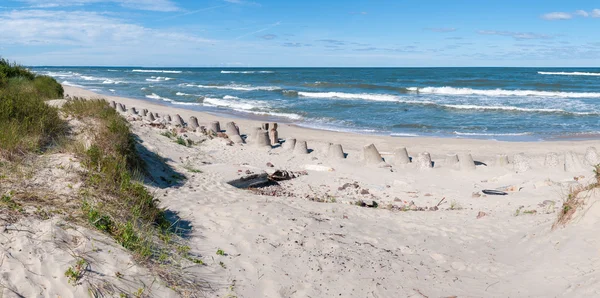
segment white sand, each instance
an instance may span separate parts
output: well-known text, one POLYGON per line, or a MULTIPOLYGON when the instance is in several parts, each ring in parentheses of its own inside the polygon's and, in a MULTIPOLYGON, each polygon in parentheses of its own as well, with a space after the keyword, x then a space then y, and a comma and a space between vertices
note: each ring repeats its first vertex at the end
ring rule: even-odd
MULTIPOLYGON (((594 177, 590 166, 574 172, 544 166, 545 154, 556 151, 562 160, 564 151, 575 151, 581 159, 588 146, 600 146, 598 141, 520 143, 461 139, 409 138, 374 136, 311 130, 289 125, 280 125, 279 137, 306 140, 313 153, 306 155, 295 155, 280 148, 268 149, 245 145, 226 146, 220 137, 191 147, 180 146, 141 121, 133 121, 133 131, 140 137, 143 146, 165 158, 174 170, 189 177, 180 186, 154 189, 163 206, 175 212, 194 227, 190 237, 192 251, 201 255, 212 271, 210 280, 216 280, 217 295, 245 297, 596 297, 600 295, 599 274, 594 271, 600 261, 596 219, 580 220, 569 227, 551 231, 569 187, 581 183, 589 183, 594 177), (305 170, 308 165, 335 169, 330 171, 307 170, 307 175, 282 183, 282 191, 294 194, 290 197, 260 195, 230 186, 226 181, 240 177, 242 171, 305 170), (391 153, 396 147, 407 147, 411 158, 427 150, 436 166, 429 170, 419 170, 411 166, 375 167, 363 165, 361 154, 362 146, 374 143, 381 153, 391 153), (446 154, 470 152, 475 160, 485 163, 472 171, 463 171, 444 165, 446 154), (511 161, 514 154, 523 152, 530 160, 531 170, 516 174, 512 165, 501 167, 494 163, 497 154, 508 154, 511 161), (349 158, 339 161, 328 161, 323 149, 328 142, 342 144, 349 158), (475 191, 512 186, 509 196, 472 196, 475 191), (418 207, 440 206, 438 211, 398 211, 409 207, 411 201, 418 207), (380 208, 363 208, 353 204, 356 200, 377 201, 380 208), (344 184, 355 182, 360 186, 340 189, 344 184), (336 201, 332 203, 314 203, 311 199, 321 200, 336 201), (199 169, 203 173, 190 173, 189 167, 199 169), (218 249, 225 250, 226 256, 216 255, 218 249), (487 214, 478 219, 479 211, 487 214)), ((104 98, 162 114, 180 114, 186 121, 194 114, 203 126, 218 118, 222 126, 231 119, 152 103, 147 101, 98 95, 86 90, 65 86, 66 95, 104 98)), ((258 126, 256 121, 235 119, 243 134, 258 126)), ((600 213, 592 209, 586 216, 597 217, 600 213)), ((382 154, 387 162, 394 164, 390 154, 382 154)))
MULTIPOLYGON (((175 293, 157 280, 155 276, 134 260, 130 253, 109 237, 98 232, 81 227, 60 218, 69 214, 54 215, 45 211, 69 209, 60 207, 74 204, 80 209, 81 201, 77 197, 81 183, 78 172, 82 170, 74 156, 59 153, 41 157, 38 161, 35 169, 26 175, 30 178, 15 183, 22 183, 19 188, 30 196, 31 200, 38 200, 42 208, 38 209, 26 207, 26 216, 13 217, 5 208, 0 209, 0 297, 118 297, 121 293, 131 295, 138 292, 146 297, 178 297, 175 293), (65 273, 69 268, 82 272, 82 278, 75 282, 70 282, 65 273), (86 260, 80 271, 76 269, 79 260, 86 260)), ((1 179, 0 183, 11 184, 1 179)))

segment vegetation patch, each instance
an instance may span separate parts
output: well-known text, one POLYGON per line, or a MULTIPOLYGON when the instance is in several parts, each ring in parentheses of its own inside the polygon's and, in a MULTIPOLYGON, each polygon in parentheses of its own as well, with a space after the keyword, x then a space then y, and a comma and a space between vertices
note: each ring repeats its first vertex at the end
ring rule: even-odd
POLYGON ((552 228, 554 229, 560 226, 563 226, 570 222, 573 217, 575 213, 580 207, 584 205, 584 199, 579 196, 583 192, 589 191, 600 187, 600 165, 596 165, 594 169, 595 177, 595 181, 590 184, 585 186, 581 185, 571 189, 563 203, 563 207, 558 214, 558 217, 552 228))
POLYGON ((130 130, 129 123, 123 118, 103 100, 85 100, 74 98, 63 106, 62 110, 66 114, 95 127, 92 143, 86 148, 82 146, 73 146, 78 149, 76 153, 87 171, 81 193, 82 199, 82 215, 86 222, 95 228, 110 235, 125 248, 132 251, 138 261, 145 264, 168 283, 172 288, 180 293, 191 288, 200 291, 206 285, 201 282, 192 284, 186 283, 180 270, 185 262, 189 265, 204 264, 200 259, 190 255, 190 248, 184 244, 172 228, 173 226, 167 218, 164 210, 158 207, 158 202, 142 183, 141 179, 146 173, 146 166, 136 148, 136 141, 130 130))
POLYGON ((4 59, 0 59, 0 158, 14 160, 30 152, 39 152, 66 132, 66 122, 59 117, 58 109, 47 106, 44 101, 48 99, 63 98, 63 87, 52 78, 33 74, 23 67, 10 63, 4 59))

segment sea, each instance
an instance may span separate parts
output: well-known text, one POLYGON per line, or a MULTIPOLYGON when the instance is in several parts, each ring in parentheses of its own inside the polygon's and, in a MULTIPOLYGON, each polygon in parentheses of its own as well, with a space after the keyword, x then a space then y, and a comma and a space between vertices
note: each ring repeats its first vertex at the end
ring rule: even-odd
POLYGON ((177 107, 236 117, 260 119, 289 123, 305 127, 326 130, 405 137, 473 138, 512 141, 568 140, 582 138, 600 138, 600 68, 161 68, 127 67, 30 67, 33 71, 56 78, 62 84, 85 88, 101 94, 135 98, 177 107))

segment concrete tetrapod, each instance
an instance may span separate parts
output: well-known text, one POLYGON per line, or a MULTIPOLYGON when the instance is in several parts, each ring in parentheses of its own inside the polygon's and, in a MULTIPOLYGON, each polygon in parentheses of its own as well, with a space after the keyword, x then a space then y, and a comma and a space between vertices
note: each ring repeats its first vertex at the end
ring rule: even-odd
POLYGON ((471 154, 467 153, 460 153, 458 155, 460 167, 461 170, 475 170, 476 168, 476 166, 471 154))
POLYGON ((419 153, 415 161, 415 163, 418 169, 424 170, 425 169, 429 169, 433 168, 433 165, 430 154, 428 153, 429 152, 419 153))
POLYGON ((545 158, 544 165, 545 167, 554 168, 560 166, 560 163, 558 154, 554 152, 550 152, 552 153, 548 153, 545 158))
POLYGON ((258 136, 258 134, 262 131, 263 131, 261 127, 255 127, 251 129, 251 132, 249 136, 246 137, 248 138, 250 143, 254 143, 258 136))
POLYGON ((272 128, 269 132, 269 138, 272 145, 279 144, 279 139, 277 130, 272 128))
POLYGON ((513 160, 513 167, 514 171, 518 173, 522 173, 527 171, 532 168, 531 167, 529 159, 525 154, 522 153, 514 155, 513 160))
POLYGON ((293 150, 295 147, 296 143, 296 139, 294 138, 287 138, 283 144, 282 148, 285 150, 293 150))
POLYGON ((182 118, 179 114, 176 114, 173 119, 172 121, 175 126, 184 127, 185 124, 182 118))
POLYGON ((256 147, 266 147, 271 148, 270 140, 269 139, 268 132, 266 131, 260 130, 262 131, 258 132, 256 139, 253 143, 256 147))
POLYGON ((216 134, 220 132, 221 132, 220 125, 219 121, 213 121, 210 123, 209 130, 216 134))
POLYGON ((307 142, 305 141, 297 141, 295 144, 294 149, 294 153, 297 154, 308 154, 307 142))
POLYGON ((111 108, 116 109, 117 105, 115 101, 111 101, 110 106, 111 108))
POLYGON ((394 150, 394 163, 397 165, 402 165, 411 163, 411 161, 406 148, 405 147, 401 147, 394 150))
POLYGON ((189 119, 189 127, 195 130, 200 127, 199 126, 198 120, 195 116, 191 116, 189 119))
POLYGON ((122 113, 126 113, 126 106, 120 103, 118 103, 118 112, 122 113))
POLYGON ((379 152, 375 146, 374 144, 370 144, 363 147, 363 160, 368 164, 377 165, 383 162, 383 160, 379 152))
POLYGON ((239 129, 234 122, 228 122, 225 127, 226 131, 226 132, 229 136, 236 135, 240 135, 239 129))
POLYGON ((457 154, 447 154, 446 158, 445 159, 445 166, 453 167, 457 166, 459 162, 459 158, 457 154))
POLYGON ((146 120, 152 122, 154 122, 156 120, 153 113, 148 113, 146 116, 146 120))
POLYGON ((587 147, 585 155, 584 160, 587 165, 595 166, 599 164, 600 163, 600 159, 597 151, 595 147, 587 147))
POLYGON ((328 156, 329 158, 336 159, 345 159, 345 155, 341 144, 334 144, 330 146, 329 145, 328 156))
POLYGON ((573 151, 569 151, 565 153, 564 171, 569 172, 573 172, 582 170, 583 166, 581 160, 578 155, 574 152, 573 151))

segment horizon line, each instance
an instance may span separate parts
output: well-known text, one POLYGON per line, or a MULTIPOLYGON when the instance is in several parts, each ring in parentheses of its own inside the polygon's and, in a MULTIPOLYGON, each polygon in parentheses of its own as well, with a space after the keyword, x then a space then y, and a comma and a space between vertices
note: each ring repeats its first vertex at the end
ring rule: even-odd
POLYGON ((102 68, 157 68, 161 69, 172 68, 227 68, 235 69, 256 68, 268 68, 272 69, 277 68, 348 68, 377 68, 382 69, 405 68, 579 68, 583 69, 588 68, 592 69, 595 68, 600 68, 600 65, 596 66, 135 66, 137 65, 129 66, 118 66, 114 65, 110 66, 88 65, 23 65, 26 67, 72 67, 74 68, 79 67, 83 68, 87 67, 102 68))

